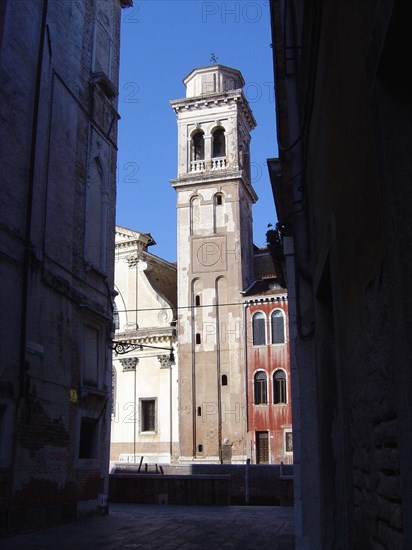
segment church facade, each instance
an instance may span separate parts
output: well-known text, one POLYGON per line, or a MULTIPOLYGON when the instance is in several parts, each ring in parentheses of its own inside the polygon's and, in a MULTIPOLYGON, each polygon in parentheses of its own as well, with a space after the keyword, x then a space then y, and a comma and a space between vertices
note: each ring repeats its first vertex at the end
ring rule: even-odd
POLYGON ((110 458, 112 464, 133 464, 170 463, 178 458, 178 412, 177 363, 173 360, 176 355, 176 266, 150 253, 147 248, 156 243, 150 235, 116 225, 115 254, 115 296, 114 324, 115 331, 112 378, 112 412, 110 458))

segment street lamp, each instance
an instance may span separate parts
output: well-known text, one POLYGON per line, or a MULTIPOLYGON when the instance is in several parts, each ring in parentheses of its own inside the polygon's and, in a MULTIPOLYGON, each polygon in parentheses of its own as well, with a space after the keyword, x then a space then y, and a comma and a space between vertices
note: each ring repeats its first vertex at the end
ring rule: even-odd
POLYGON ((153 346, 145 344, 137 344, 131 343, 124 341, 114 341, 113 343, 114 345, 110 348, 118 355, 122 355, 130 352, 136 350, 142 351, 144 347, 145 348, 149 348, 159 350, 165 350, 170 352, 169 359, 169 365, 175 365, 175 360, 174 351, 173 347, 168 348, 157 346, 153 346))

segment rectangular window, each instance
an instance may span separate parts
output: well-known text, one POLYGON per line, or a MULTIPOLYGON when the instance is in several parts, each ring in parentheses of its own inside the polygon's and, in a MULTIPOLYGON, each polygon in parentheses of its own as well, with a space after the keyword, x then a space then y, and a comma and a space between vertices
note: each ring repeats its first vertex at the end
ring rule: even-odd
POLYGON ((97 329, 86 325, 84 328, 84 368, 83 381, 85 385, 96 387, 98 386, 98 378, 99 356, 98 350, 99 346, 99 333, 97 329))
POLYGON ((140 402, 140 408, 141 412, 140 419, 140 432, 152 432, 156 431, 156 399, 142 399, 140 402))
POLYGON ((285 451, 288 453, 292 453, 293 451, 293 436, 292 432, 285 432, 285 451))
POLYGON ((98 420, 94 419, 95 418, 82 417, 80 427, 79 450, 79 459, 92 459, 97 458, 98 440, 98 420))

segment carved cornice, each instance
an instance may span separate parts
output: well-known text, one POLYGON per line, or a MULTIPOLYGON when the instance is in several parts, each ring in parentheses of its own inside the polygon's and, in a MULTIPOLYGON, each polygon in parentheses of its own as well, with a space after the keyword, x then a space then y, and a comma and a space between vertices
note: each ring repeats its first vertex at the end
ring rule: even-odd
POLYGON ((143 343, 151 343, 162 342, 168 340, 175 339, 176 335, 176 327, 149 327, 145 328, 123 332, 116 332, 116 340, 129 341, 135 341, 143 343))
POLYGON ((244 94, 240 88, 239 90, 229 91, 223 93, 209 94, 204 96, 200 96, 178 99, 170 101, 172 107, 177 115, 181 112, 193 111, 215 106, 224 105, 237 104, 239 109, 243 115, 249 131, 256 127, 256 121, 244 94))

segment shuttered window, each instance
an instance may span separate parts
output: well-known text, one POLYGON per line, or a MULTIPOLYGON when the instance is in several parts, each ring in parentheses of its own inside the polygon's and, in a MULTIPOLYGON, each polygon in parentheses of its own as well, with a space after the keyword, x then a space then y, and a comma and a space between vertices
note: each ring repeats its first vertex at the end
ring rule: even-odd
POLYGON ((267 404, 267 377, 265 372, 260 371, 255 374, 254 381, 254 404, 267 404))
POLYGON ((257 312, 253 317, 252 321, 253 339, 253 345, 265 345, 266 341, 265 334, 265 317, 263 313, 257 312))
POLYGON ((274 310, 271 315, 271 338, 272 344, 279 344, 285 342, 285 329, 284 316, 281 310, 274 310))
POLYGON ((286 373, 282 370, 276 370, 273 376, 273 394, 274 404, 287 404, 286 387, 286 373))

